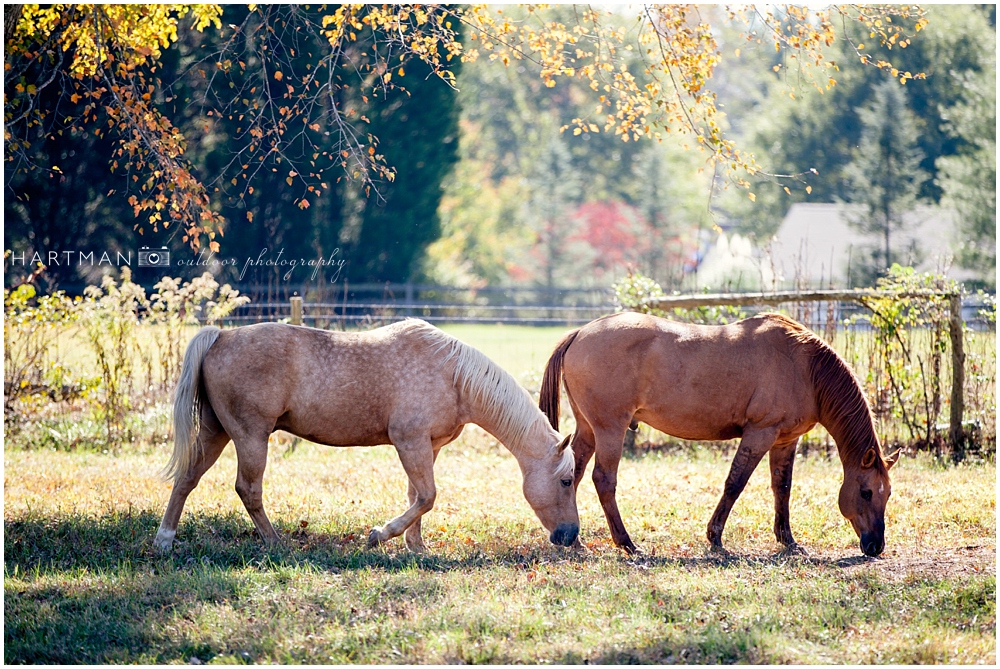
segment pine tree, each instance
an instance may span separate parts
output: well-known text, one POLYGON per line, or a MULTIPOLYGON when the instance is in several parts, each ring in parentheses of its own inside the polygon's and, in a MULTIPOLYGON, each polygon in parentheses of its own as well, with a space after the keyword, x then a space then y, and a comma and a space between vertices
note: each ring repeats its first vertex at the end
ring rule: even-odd
POLYGON ((875 86, 870 104, 856 110, 863 126, 860 142, 846 171, 850 186, 851 202, 861 205, 861 211, 851 216, 850 223, 862 231, 881 235, 884 243, 881 269, 888 269, 892 263, 891 243, 892 232, 902 229, 904 214, 918 205, 920 188, 929 175, 919 166, 924 155, 918 146, 919 127, 915 115, 908 107, 906 91, 898 82, 891 80, 875 86))
POLYGON ((538 241, 536 247, 544 276, 544 286, 550 290, 555 287, 558 272, 565 263, 569 239, 575 230, 575 222, 570 215, 570 207, 578 203, 582 189, 571 163, 572 156, 560 134, 552 131, 542 149, 538 160, 533 166, 531 178, 532 192, 529 205, 538 241))
POLYGON ((943 201, 957 212, 962 241, 956 257, 963 266, 978 270, 988 286, 995 283, 996 243, 996 68, 976 73, 952 73, 962 92, 961 99, 942 109, 942 116, 947 120, 949 133, 963 141, 956 156, 941 156, 937 161, 938 177, 937 182, 944 194, 943 201))

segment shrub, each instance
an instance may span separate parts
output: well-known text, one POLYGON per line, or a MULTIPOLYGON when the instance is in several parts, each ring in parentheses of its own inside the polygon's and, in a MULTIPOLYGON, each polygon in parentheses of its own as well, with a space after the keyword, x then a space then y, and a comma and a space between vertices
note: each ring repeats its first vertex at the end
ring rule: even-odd
POLYGON ((744 318, 748 315, 740 308, 733 306, 710 306, 691 308, 676 308, 666 310, 650 307, 648 301, 666 296, 659 284, 638 272, 630 270, 627 276, 612 285, 619 311, 634 311, 685 322, 701 324, 727 324, 744 318))
POLYGON ((12 290, 4 289, 4 404, 5 432, 16 431, 27 416, 38 413, 43 404, 59 401, 83 392, 85 385, 77 379, 58 357, 58 341, 75 326, 80 314, 80 301, 71 299, 61 292, 39 298, 33 285, 25 284, 12 290))
POLYGON ((190 328, 202 323, 216 323, 250 300, 227 285, 220 286, 208 272, 188 282, 169 277, 162 279, 148 298, 143 287, 132 282, 129 268, 123 268, 120 280, 105 275, 100 286, 87 287, 84 298, 70 299, 61 292, 39 297, 31 284, 4 291, 5 376, 4 381, 5 433, 11 437, 22 428, 32 427, 32 434, 21 434, 20 441, 29 445, 50 445, 73 433, 72 444, 116 448, 142 435, 162 440, 168 421, 158 406, 163 403, 179 371, 190 328), (58 410, 64 414, 80 409, 59 405, 72 398, 84 398, 86 416, 77 415, 72 420, 48 414, 58 410), (67 348, 90 352, 93 365, 72 363, 67 348), (91 378, 78 373, 77 369, 94 369, 91 378), (91 426, 82 431, 72 427, 71 422, 91 426))

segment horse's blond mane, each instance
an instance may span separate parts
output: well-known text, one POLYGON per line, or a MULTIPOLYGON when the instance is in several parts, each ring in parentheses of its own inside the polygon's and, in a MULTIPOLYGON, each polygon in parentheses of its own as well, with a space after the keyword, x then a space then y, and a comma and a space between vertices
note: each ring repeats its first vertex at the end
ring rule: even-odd
MULTIPOLYGON (((506 436, 506 446, 516 455, 525 451, 531 437, 535 437, 543 441, 550 429, 544 416, 535 405, 527 391, 508 373, 477 349, 447 334, 426 322, 418 319, 408 319, 402 322, 414 328, 422 339, 433 346, 435 352, 445 352, 443 363, 455 359, 454 383, 456 387, 474 401, 484 412, 487 418, 499 433, 506 436)), ((575 465, 571 449, 567 447, 555 475, 562 477, 572 475, 575 465)))
POLYGON ((842 433, 844 444, 837 443, 844 462, 857 466, 869 448, 875 448, 878 466, 885 467, 876 435, 870 406, 853 371, 838 353, 814 333, 792 319, 780 314, 767 314, 770 319, 780 323, 796 345, 809 356, 811 378, 817 394, 817 403, 828 431, 842 433))

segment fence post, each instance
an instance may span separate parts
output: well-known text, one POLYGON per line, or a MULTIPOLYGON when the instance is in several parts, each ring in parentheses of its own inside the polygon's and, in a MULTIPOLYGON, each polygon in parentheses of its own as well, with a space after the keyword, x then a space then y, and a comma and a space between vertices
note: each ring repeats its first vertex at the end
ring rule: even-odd
POLYGON ((302 325, 302 307, 303 306, 302 297, 297 295, 297 293, 290 298, 291 311, 290 324, 297 325, 302 325))
POLYGON ((949 439, 953 448, 958 448, 964 436, 962 423, 964 412, 964 367, 965 359, 961 312, 962 300, 960 292, 949 296, 949 329, 952 351, 952 380, 949 439))

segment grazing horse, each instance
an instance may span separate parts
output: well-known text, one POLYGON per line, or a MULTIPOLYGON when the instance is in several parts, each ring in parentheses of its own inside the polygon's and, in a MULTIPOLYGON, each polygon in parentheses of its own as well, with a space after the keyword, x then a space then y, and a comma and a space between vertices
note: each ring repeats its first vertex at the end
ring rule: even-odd
POLYGON ((851 369, 831 347, 795 321, 778 314, 759 315, 724 326, 689 325, 638 313, 622 313, 601 318, 567 334, 555 348, 544 373, 539 406, 556 429, 559 421, 559 384, 562 376, 577 425, 572 444, 576 459, 575 480, 577 487, 589 460, 596 453, 593 479, 615 544, 632 554, 636 549, 623 524, 614 495, 625 430, 641 421, 667 434, 690 440, 723 440, 741 437, 720 501, 708 525, 707 537, 713 549, 722 552, 722 532, 732 507, 762 457, 768 452, 775 509, 774 534, 787 550, 803 552, 795 543, 789 523, 789 498, 797 439, 820 422, 836 440, 845 478, 839 494, 839 507, 858 535, 863 553, 877 557, 884 549, 884 511, 890 492, 889 471, 900 451, 883 459, 868 404, 851 369))
POLYGON ((169 551, 186 498, 232 438, 239 462, 235 488, 263 540, 271 544, 279 538, 262 508, 262 481, 268 452, 268 435, 280 429, 320 444, 335 446, 394 445, 409 481, 407 511, 369 533, 370 547, 403 534, 409 550, 423 551, 419 518, 433 507, 436 491, 432 467, 441 447, 458 437, 466 423, 477 423, 504 444, 518 460, 523 478, 523 494, 556 545, 569 545, 576 541, 579 525, 573 481, 574 458, 566 437, 563 441, 515 380, 482 353, 421 320, 410 319, 365 333, 341 333, 274 323, 259 324, 224 331, 208 326, 195 335, 186 351, 174 403, 175 444, 167 472, 175 483, 154 544, 169 551))

